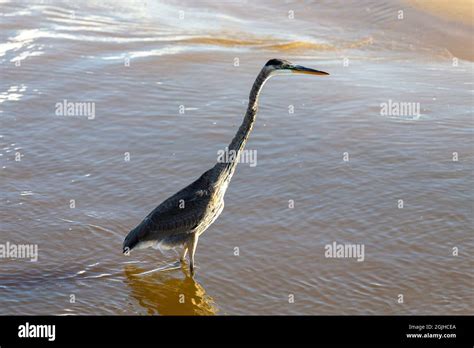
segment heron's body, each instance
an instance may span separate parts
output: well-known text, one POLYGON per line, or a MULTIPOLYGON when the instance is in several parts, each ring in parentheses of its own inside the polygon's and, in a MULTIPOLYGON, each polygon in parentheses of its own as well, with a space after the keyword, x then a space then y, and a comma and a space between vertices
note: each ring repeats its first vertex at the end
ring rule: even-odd
POLYGON ((128 252, 135 248, 139 249, 148 247, 171 248, 182 246, 181 260, 183 261, 188 251, 190 255, 190 267, 192 274, 194 270, 194 256, 199 237, 217 218, 221 213, 224 207, 224 196, 235 170, 240 153, 244 148, 254 124, 258 106, 258 96, 266 80, 277 72, 286 71, 298 72, 319 75, 328 75, 326 73, 293 65, 286 61, 273 59, 266 64, 258 75, 250 93, 248 108, 242 124, 227 150, 233 150, 236 155, 232 161, 217 164, 203 174, 195 181, 163 202, 157 207, 134 229, 126 236, 123 246, 124 252, 128 252))

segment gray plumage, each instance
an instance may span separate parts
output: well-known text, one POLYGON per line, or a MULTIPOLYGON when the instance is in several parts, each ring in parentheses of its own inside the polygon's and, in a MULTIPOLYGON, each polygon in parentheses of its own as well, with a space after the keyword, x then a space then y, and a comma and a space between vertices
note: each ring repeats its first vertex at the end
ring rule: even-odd
POLYGON ((157 207, 135 228, 128 233, 123 244, 123 252, 127 253, 134 249, 149 247, 173 248, 179 246, 184 246, 180 258, 183 262, 188 250, 190 257, 190 270, 194 275, 194 256, 199 236, 211 225, 224 209, 224 196, 235 170, 241 152, 244 148, 254 124, 257 112, 259 94, 266 80, 275 74, 302 73, 317 75, 328 75, 327 73, 302 67, 283 60, 271 59, 261 70, 254 83, 249 96, 249 104, 242 124, 228 147, 228 151, 234 150, 236 155, 230 162, 219 163, 201 175, 198 179, 163 202, 157 207))

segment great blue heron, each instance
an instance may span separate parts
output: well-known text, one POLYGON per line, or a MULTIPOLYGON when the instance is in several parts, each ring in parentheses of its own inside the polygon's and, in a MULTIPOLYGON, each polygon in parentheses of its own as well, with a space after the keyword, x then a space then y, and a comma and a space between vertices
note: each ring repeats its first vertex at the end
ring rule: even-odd
POLYGON ((157 207, 136 227, 128 233, 123 244, 123 252, 127 254, 134 248, 138 249, 152 247, 167 249, 182 246, 182 251, 180 255, 180 262, 184 261, 187 252, 189 251, 190 270, 194 275, 194 257, 199 237, 217 218, 221 213, 224 207, 224 196, 237 165, 240 154, 244 148, 254 124, 258 108, 258 97, 265 82, 271 77, 278 74, 289 74, 296 73, 318 75, 329 75, 328 73, 293 64, 285 60, 271 59, 263 67, 257 77, 250 92, 248 107, 242 124, 228 147, 228 151, 235 154, 232 159, 224 163, 220 162, 200 176, 198 179, 163 202, 157 207))

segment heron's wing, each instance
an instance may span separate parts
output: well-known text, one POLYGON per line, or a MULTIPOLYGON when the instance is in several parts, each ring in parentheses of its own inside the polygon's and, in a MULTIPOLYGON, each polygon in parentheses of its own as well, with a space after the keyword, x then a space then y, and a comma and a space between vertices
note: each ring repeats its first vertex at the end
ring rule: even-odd
POLYGON ((198 225, 205 215, 206 210, 211 197, 207 182, 203 175, 197 180, 163 202, 148 215, 136 229, 137 236, 139 240, 158 240, 163 238, 180 234, 192 233, 194 228, 198 225))

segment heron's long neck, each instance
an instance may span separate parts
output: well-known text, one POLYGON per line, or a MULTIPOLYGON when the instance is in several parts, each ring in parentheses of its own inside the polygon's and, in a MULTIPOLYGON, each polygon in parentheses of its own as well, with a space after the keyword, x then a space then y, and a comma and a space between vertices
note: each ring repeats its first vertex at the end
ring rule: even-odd
POLYGON ((247 111, 240 127, 226 150, 231 160, 224 162, 218 162, 213 169, 214 170, 215 178, 220 182, 229 182, 233 175, 241 153, 245 146, 255 121, 258 108, 258 100, 260 92, 265 82, 269 77, 269 75, 265 69, 262 70, 257 77, 254 83, 249 96, 249 101, 247 111))

